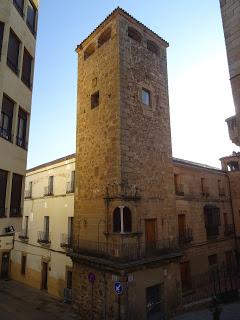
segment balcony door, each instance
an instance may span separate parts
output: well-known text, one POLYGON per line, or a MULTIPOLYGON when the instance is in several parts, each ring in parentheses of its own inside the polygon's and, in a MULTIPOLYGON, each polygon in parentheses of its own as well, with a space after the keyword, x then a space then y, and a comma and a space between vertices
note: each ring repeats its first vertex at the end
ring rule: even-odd
POLYGON ((179 216, 178 214, 178 223, 179 235, 180 237, 184 235, 186 227, 186 221, 185 216, 184 214, 180 214, 179 216))
POLYGON ((9 272, 9 268, 10 254, 9 252, 5 252, 2 254, 1 271, 1 278, 6 279, 8 278, 9 272))
POLYGON ((156 223, 156 219, 146 219, 145 222, 145 233, 146 247, 148 250, 152 248, 152 249, 155 248, 156 244, 157 237, 156 228, 157 224, 156 223))
POLYGON ((48 288, 48 263, 46 262, 42 262, 42 288, 43 290, 47 290, 48 288))

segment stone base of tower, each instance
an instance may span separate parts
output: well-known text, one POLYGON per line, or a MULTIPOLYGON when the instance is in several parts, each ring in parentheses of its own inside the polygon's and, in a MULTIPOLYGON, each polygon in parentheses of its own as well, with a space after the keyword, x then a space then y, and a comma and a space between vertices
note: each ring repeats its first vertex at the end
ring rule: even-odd
POLYGON ((151 319, 168 319, 174 312, 180 304, 181 294, 179 268, 178 258, 171 261, 162 261, 160 264, 155 261, 147 264, 142 264, 131 266, 130 264, 124 269, 112 265, 104 266, 94 262, 94 258, 91 258, 91 262, 81 261, 73 263, 73 303, 79 314, 79 319, 85 320, 89 319, 100 320, 120 320, 136 319, 140 320, 151 319), (116 293, 115 288, 117 282, 121 283, 122 291, 121 295, 116 293))

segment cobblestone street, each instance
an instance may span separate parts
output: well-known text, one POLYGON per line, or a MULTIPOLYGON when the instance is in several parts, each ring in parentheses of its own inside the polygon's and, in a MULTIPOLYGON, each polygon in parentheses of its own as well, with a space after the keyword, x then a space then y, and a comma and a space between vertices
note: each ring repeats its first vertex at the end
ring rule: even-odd
POLYGON ((3 320, 48 320, 73 320, 78 318, 74 313, 71 305, 66 304, 50 296, 44 292, 24 285, 16 282, 12 280, 6 281, 0 280, 0 319, 3 320))
MULTIPOLYGON (((222 307, 222 311, 221 315, 220 320, 240 320, 240 302, 235 302, 235 303, 224 305, 222 307)), ((204 309, 206 310, 195 311, 187 313, 184 314, 173 318, 172 320, 212 320, 213 318, 212 314, 208 309, 204 309)))

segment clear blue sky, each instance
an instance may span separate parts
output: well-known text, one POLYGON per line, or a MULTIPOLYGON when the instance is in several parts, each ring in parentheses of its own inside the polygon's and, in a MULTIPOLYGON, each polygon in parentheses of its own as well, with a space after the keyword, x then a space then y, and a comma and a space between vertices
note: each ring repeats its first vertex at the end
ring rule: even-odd
POLYGON ((231 94, 219 4, 219 0, 123 0, 91 0, 87 1, 77 0, 60 1, 56 0, 40 0, 40 4, 34 84, 28 160, 28 168, 60 157, 75 152, 77 64, 77 55, 74 51, 76 47, 117 5, 123 8, 170 43, 168 51, 168 64, 171 119, 173 146, 173 156, 218 166, 218 158, 228 154, 236 149, 229 141, 225 119, 234 113, 232 98, 231 94))

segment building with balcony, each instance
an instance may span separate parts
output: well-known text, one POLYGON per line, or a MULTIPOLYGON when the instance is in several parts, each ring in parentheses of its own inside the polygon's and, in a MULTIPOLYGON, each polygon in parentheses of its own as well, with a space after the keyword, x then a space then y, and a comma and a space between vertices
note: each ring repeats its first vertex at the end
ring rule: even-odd
MULTIPOLYGON (((195 287, 201 284, 195 281, 208 273, 212 266, 213 255, 215 267, 230 266, 236 266, 236 254, 235 230, 240 233, 238 217, 233 214, 231 202, 235 201, 234 185, 230 185, 229 177, 224 166, 222 170, 185 160, 173 158, 173 165, 175 192, 177 236, 172 239, 159 239, 145 243, 131 231, 133 227, 130 210, 126 207, 121 206, 117 207, 113 214, 113 229, 112 236, 117 237, 121 235, 123 242, 103 242, 101 238, 104 231, 102 227, 103 222, 100 218, 97 224, 98 231, 95 240, 85 240, 73 236, 75 173, 75 156, 74 154, 28 170, 26 180, 24 214, 22 228, 17 235, 11 261, 12 278, 38 288, 46 288, 50 294, 63 298, 67 291, 71 295, 71 286, 72 262, 68 256, 92 255, 96 258, 107 259, 112 266, 118 263, 134 263, 155 257, 164 259, 167 255, 181 252, 181 257, 179 262, 182 302, 188 303, 195 299, 193 292, 199 289, 195 287), (45 197, 45 187, 49 181, 49 176, 54 182, 52 188, 54 195, 45 197), (124 241, 124 237, 130 237, 131 242, 124 241), (202 192, 203 185, 208 194, 202 192)), ((86 216, 80 220, 80 229, 84 230, 88 228, 90 219, 86 216)), ((135 189, 131 196, 140 199, 135 189)))
POLYGON ((183 255, 180 261, 180 267, 182 290, 182 304, 190 303, 196 299, 206 298, 206 288, 201 288, 203 279, 207 277, 212 267, 213 256, 215 268, 235 268, 237 260, 236 251, 235 222, 237 226, 240 221, 236 221, 232 205, 232 194, 235 187, 230 185, 228 172, 208 166, 180 159, 174 158, 174 175, 176 199, 176 213, 178 222, 179 242, 183 255), (181 187, 181 193, 179 193, 179 184, 181 187))
POLYGON ((75 155, 71 155, 36 167, 27 171, 25 187, 25 192, 24 211, 21 231, 16 233, 14 248, 11 255, 11 277, 14 279, 40 289, 46 290, 51 294, 62 298, 71 296, 72 262, 70 258, 66 256, 66 251, 71 244, 73 223, 74 205, 74 192, 69 189, 69 185, 74 186, 75 155), (51 192, 46 192, 46 188, 51 192))
POLYGON ((9 259, 10 251, 13 246, 13 240, 14 232, 20 230, 22 222, 22 212, 24 197, 24 180, 26 169, 29 127, 30 121, 34 66, 38 11, 38 0, 0 0, 0 155, 0 259, 0 277, 8 277, 9 267, 9 259))

